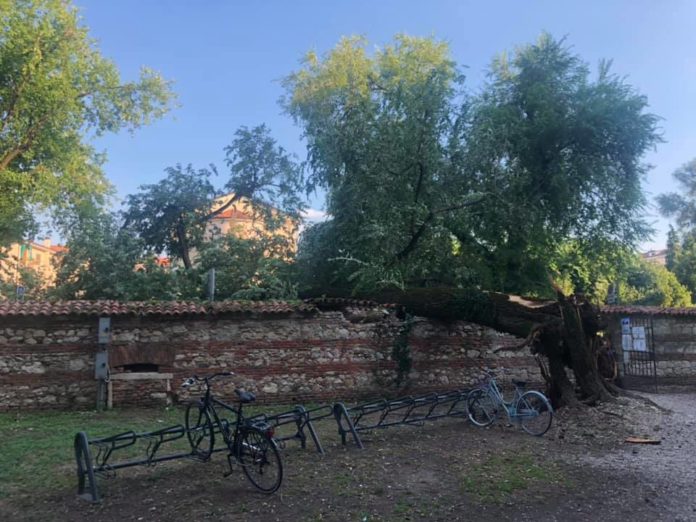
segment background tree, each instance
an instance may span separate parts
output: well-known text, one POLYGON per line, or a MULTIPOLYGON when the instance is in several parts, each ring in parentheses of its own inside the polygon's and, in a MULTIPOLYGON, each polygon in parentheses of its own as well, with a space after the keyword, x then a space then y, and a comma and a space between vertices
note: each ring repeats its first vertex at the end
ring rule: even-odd
POLYGON ((203 274, 214 268, 216 276, 216 286, 215 293, 216 299, 246 299, 253 300, 276 299, 297 299, 297 293, 292 262, 294 255, 292 240, 286 235, 260 233, 253 237, 240 237, 231 233, 204 244, 201 250, 198 270, 203 274))
POLYGON ((128 195, 126 199, 125 226, 136 232, 150 251, 157 254, 165 252, 180 259, 187 270, 192 268, 191 249, 199 247, 202 242, 207 221, 214 198, 218 193, 210 181, 213 171, 209 169, 196 170, 190 165, 184 167, 179 166, 166 168, 167 177, 154 184, 141 186, 138 194, 128 195))
POLYGON ((98 209, 82 210, 79 217, 73 218, 66 244, 68 250, 60 256, 56 262, 57 276, 56 287, 51 292, 53 296, 63 299, 111 299, 127 301, 132 300, 168 300, 189 299, 201 296, 202 286, 197 274, 192 278, 190 274, 167 270, 156 263, 154 257, 146 251, 143 241, 127 228, 123 227, 117 215, 104 212, 98 209))
POLYGON ((278 146, 265 125, 261 125, 251 129, 243 127, 236 131, 235 138, 225 151, 229 176, 222 191, 217 190, 211 182, 212 175, 218 173, 215 168, 195 170, 192 166, 183 167, 179 165, 166 169, 167 177, 155 184, 140 186, 140 193, 126 197, 125 223, 141 237, 149 249, 158 253, 163 251, 182 260, 186 269, 193 268, 192 249, 202 247, 207 223, 213 218, 233 206, 242 205, 244 211, 252 214, 252 218, 262 220, 266 229, 272 231, 278 228, 287 226, 288 219, 297 225, 304 205, 302 198, 303 180, 300 168, 283 148, 278 146), (214 206, 214 198, 229 192, 231 196, 222 204, 214 206))
POLYGON ((657 200, 660 211, 666 217, 675 218, 678 231, 692 231, 696 229, 696 158, 678 168, 671 176, 676 180, 681 193, 674 192, 658 195, 657 200))
POLYGON ((675 307, 687 307, 692 306, 692 298, 689 289, 678 281, 676 275, 663 266, 648 262, 635 255, 630 266, 625 269, 619 282, 619 303, 654 306, 675 307))
POLYGON ((696 158, 680 167, 672 175, 677 182, 680 192, 662 194, 657 197, 657 202, 661 213, 666 217, 675 219, 677 228, 670 227, 667 244, 667 267, 674 272, 680 282, 688 288, 692 295, 692 299, 696 298, 696 158))
POLYGON ((96 200, 110 189, 101 169, 101 161, 88 141, 88 137, 125 128, 134 129, 162 115, 168 110, 172 97, 168 82, 149 69, 143 69, 139 81, 122 83, 115 65, 101 56, 86 28, 80 25, 76 9, 66 0, 5 0, 0 3, 0 245, 11 243, 29 231, 35 208, 67 208, 85 200, 96 200))
POLYGON ((10 266, 0 267, 0 299, 16 299, 17 286, 21 286, 25 289, 24 300, 34 300, 46 298, 48 288, 44 277, 36 270, 31 267, 25 266, 18 267, 16 273, 12 270, 6 270, 10 266))

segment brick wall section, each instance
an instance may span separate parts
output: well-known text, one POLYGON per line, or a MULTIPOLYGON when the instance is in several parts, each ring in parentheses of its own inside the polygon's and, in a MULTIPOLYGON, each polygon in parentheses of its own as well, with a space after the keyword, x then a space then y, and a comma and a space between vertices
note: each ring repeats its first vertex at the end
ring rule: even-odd
POLYGON ((659 381, 663 384, 679 384, 696 385, 696 314, 688 313, 674 313, 679 310, 662 309, 648 310, 636 307, 635 309, 616 310, 606 316, 608 320, 612 344, 616 349, 620 364, 623 359, 621 336, 621 319, 625 317, 641 320, 652 318, 654 343, 656 359, 656 370, 659 381))
MULTIPOLYGON (((216 388, 222 396, 231 397, 234 385, 255 392, 259 401, 268 403, 323 402, 338 399, 346 401, 468 387, 480 374, 478 367, 487 366, 507 369, 506 376, 540 382, 537 364, 527 350, 492 352, 496 349, 520 345, 520 339, 469 323, 444 324, 420 318, 416 320, 409 338, 414 365, 406 385, 397 390, 393 385, 395 365, 390 356, 394 337, 399 330, 400 321, 387 308, 345 308, 341 310, 269 315, 257 314, 211 314, 179 316, 148 315, 144 316, 117 315, 112 317, 112 343, 109 348, 112 375, 111 394, 114 406, 162 404, 184 400, 188 396, 179 386, 186 377, 218 371, 233 371, 237 375, 226 384, 220 381, 216 388), (151 373, 153 363, 157 367, 153 377, 128 375, 128 369, 139 369, 135 365, 150 365, 145 369, 151 373)), ((53 408, 60 409, 93 408, 96 398, 94 371, 98 317, 60 316, 0 317, 0 409, 29 408, 53 408)))
POLYGON ((93 377, 94 352, 96 348, 96 321, 72 317, 54 317, 49 319, 33 317, 0 318, 0 409, 22 408, 87 408, 94 405, 96 398, 96 383, 93 377))

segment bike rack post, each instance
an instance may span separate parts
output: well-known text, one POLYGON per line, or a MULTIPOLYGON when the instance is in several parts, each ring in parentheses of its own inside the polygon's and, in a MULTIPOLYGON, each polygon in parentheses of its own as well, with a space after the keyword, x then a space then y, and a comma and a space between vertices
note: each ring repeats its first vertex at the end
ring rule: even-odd
POLYGON ((78 496, 96 503, 100 500, 88 439, 85 432, 80 432, 75 435, 74 444, 75 454, 77 466, 78 486, 78 496), (89 492, 85 493, 86 482, 88 482, 89 492))
POLYGON ((343 446, 346 444, 346 434, 350 432, 353 438, 355 443, 359 449, 364 449, 364 446, 352 420, 348 410, 342 402, 334 403, 333 410, 334 416, 337 423, 339 433, 341 437, 343 446), (347 431, 343 426, 344 419, 348 427, 347 431))

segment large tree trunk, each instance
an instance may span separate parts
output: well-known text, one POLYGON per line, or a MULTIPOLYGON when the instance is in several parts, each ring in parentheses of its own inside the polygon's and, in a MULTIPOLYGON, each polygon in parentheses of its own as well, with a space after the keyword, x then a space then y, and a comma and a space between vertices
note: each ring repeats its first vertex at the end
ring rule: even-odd
POLYGON ((578 404, 578 399, 590 403, 611 399, 612 395, 599 374, 594 350, 596 335, 602 326, 597 308, 582 298, 565 296, 559 291, 557 301, 533 301, 515 296, 471 290, 447 288, 417 288, 401 292, 393 291, 367 296, 380 302, 400 304, 413 314, 449 321, 464 319, 527 339, 520 348, 528 347, 533 353, 543 355, 548 362, 548 368, 543 372, 548 381, 548 391, 553 404, 558 407, 578 404), (570 368, 573 372, 578 393, 566 373, 566 368, 570 368))

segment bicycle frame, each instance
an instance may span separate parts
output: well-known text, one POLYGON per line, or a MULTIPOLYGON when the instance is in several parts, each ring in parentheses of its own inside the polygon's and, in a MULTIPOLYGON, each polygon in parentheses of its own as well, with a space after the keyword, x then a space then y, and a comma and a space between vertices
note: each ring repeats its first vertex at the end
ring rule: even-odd
POLYGON ((517 419, 517 403, 519 399, 523 394, 519 386, 515 385, 515 391, 512 400, 509 402, 505 401, 504 397, 496 381, 495 377, 489 375, 488 380, 485 384, 481 385, 481 389, 487 391, 495 400, 498 405, 502 406, 509 420, 517 419))
POLYGON ((210 397, 210 390, 209 387, 203 400, 204 407, 212 416, 213 425, 217 427, 218 425, 224 441, 228 447, 236 452, 236 441, 239 435, 240 427, 243 423, 244 419, 242 412, 242 403, 236 408, 214 397, 210 397), (223 421, 218 414, 218 410, 216 409, 216 405, 234 413, 236 418, 234 425, 234 431, 231 433, 229 423, 223 421))
MULTIPOLYGON (((207 379, 205 379, 206 390, 204 395, 201 399, 203 409, 207 411, 213 425, 218 427, 220 433, 222 434, 223 440, 232 453, 237 457, 239 449, 237 443, 239 439, 241 430, 249 425, 243 414, 243 404, 240 400, 239 406, 235 407, 220 400, 213 396, 211 392, 211 386, 207 379), (230 423, 223 420, 218 413, 216 406, 235 414, 234 430, 230 430, 230 423)), ((268 431, 266 425, 262 431, 268 431)), ((272 437, 272 433, 267 434, 272 437)))

